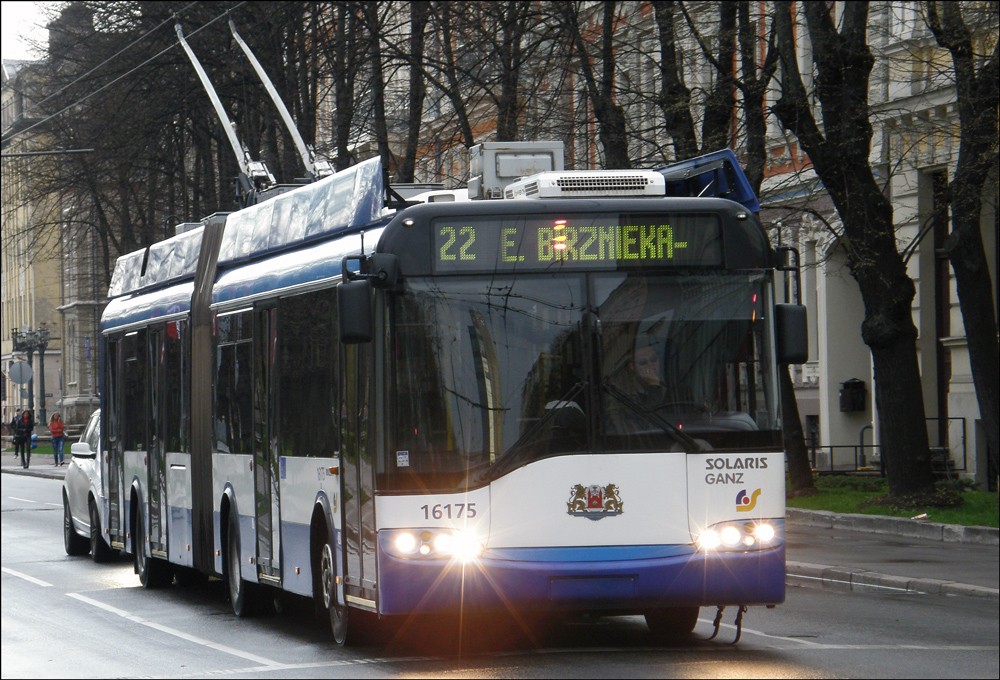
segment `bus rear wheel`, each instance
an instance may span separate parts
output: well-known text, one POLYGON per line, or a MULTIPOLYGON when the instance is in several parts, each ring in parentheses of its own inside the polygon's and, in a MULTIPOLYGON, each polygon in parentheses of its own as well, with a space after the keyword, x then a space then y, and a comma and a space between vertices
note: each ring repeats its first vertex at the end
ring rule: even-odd
POLYGON ((173 574, 169 563, 161 559, 146 555, 145 548, 146 537, 142 509, 136 513, 135 525, 135 532, 133 541, 134 557, 134 568, 139 577, 140 583, 144 589, 159 588, 170 584, 173 578, 173 574))
POLYGON ((697 622, 700 607, 669 607, 652 610, 645 612, 645 619, 650 632, 655 638, 665 640, 677 639, 685 637, 693 631, 697 622))
POLYGON ((241 578, 241 548, 238 517, 234 511, 230 511, 228 520, 227 543, 225 567, 225 577, 229 598, 234 615, 242 618, 250 615, 250 606, 249 583, 241 578))
POLYGON ((350 643, 349 634, 349 615, 347 607, 337 603, 336 579, 337 569, 332 546, 328 540, 324 544, 320 554, 320 563, 319 568, 322 592, 323 604, 328 611, 333 639, 338 646, 345 646, 350 643))

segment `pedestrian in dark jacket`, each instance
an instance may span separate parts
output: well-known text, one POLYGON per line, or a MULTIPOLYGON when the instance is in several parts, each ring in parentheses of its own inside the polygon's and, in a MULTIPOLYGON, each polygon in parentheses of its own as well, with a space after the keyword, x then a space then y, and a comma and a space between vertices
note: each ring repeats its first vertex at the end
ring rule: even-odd
POLYGON ((26 469, 30 466, 30 442, 35 424, 33 416, 29 410, 26 410, 21 413, 20 417, 12 423, 12 427, 14 435, 15 451, 15 455, 20 454, 22 467, 26 469))

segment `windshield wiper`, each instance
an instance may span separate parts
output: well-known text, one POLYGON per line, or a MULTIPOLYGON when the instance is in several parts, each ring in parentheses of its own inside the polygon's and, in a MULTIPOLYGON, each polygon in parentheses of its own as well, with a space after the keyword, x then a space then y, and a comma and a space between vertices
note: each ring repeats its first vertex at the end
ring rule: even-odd
POLYGON ((535 437, 552 421, 556 413, 567 406, 587 385, 587 381, 581 381, 576 383, 555 401, 549 401, 557 405, 551 408, 529 428, 488 468, 475 476, 473 483, 479 483, 488 478, 497 476, 513 469, 523 462, 523 454, 532 450, 527 444, 534 441, 535 437))
POLYGON ((654 410, 642 404, 606 380, 601 384, 605 390, 627 406, 648 417, 652 422, 676 437, 684 445, 686 453, 701 452, 705 450, 699 441, 693 438, 654 410))

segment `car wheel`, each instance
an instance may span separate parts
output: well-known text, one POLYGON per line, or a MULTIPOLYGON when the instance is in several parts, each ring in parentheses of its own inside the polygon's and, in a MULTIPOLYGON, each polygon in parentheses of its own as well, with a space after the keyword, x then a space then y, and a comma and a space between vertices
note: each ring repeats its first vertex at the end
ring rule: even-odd
POLYGON ((150 589, 158 588, 169 584, 172 580, 173 575, 168 563, 160 559, 145 555, 145 531, 141 508, 136 512, 135 535, 133 540, 134 554, 134 567, 143 588, 150 589))
POLYGON ((66 555, 75 556, 85 555, 89 552, 90 546, 86 538, 77 534, 74 527, 71 513, 67 496, 63 494, 64 516, 64 544, 66 555))
POLYGON ((682 639, 693 631, 697 622, 700 607, 675 607, 671 608, 661 608, 645 612, 645 619, 651 634, 657 639, 666 640, 682 639))
POLYGON ((116 556, 116 551, 111 548, 103 539, 101 535, 102 530, 99 513, 95 502, 92 499, 89 504, 90 524, 90 551, 92 559, 95 563, 103 563, 112 561, 116 556))

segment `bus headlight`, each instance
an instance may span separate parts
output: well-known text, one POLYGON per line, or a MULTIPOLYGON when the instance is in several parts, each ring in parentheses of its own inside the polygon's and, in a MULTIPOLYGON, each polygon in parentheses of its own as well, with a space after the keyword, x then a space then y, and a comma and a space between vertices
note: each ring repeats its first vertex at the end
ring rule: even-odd
POLYGON ((418 544, 415 534, 408 532, 400 532, 395 538, 394 543, 394 547, 401 555, 412 555, 417 549, 418 544))
POLYGON ((393 530, 383 531, 380 543, 389 553, 398 557, 434 559, 449 559, 464 562, 475 561, 484 551, 484 543, 475 532, 467 530, 437 529, 393 530))
POLYGON ((721 523, 707 528, 697 534, 695 543, 698 549, 703 552, 713 551, 754 550, 771 548, 781 543, 780 533, 780 521, 734 522, 721 523))

